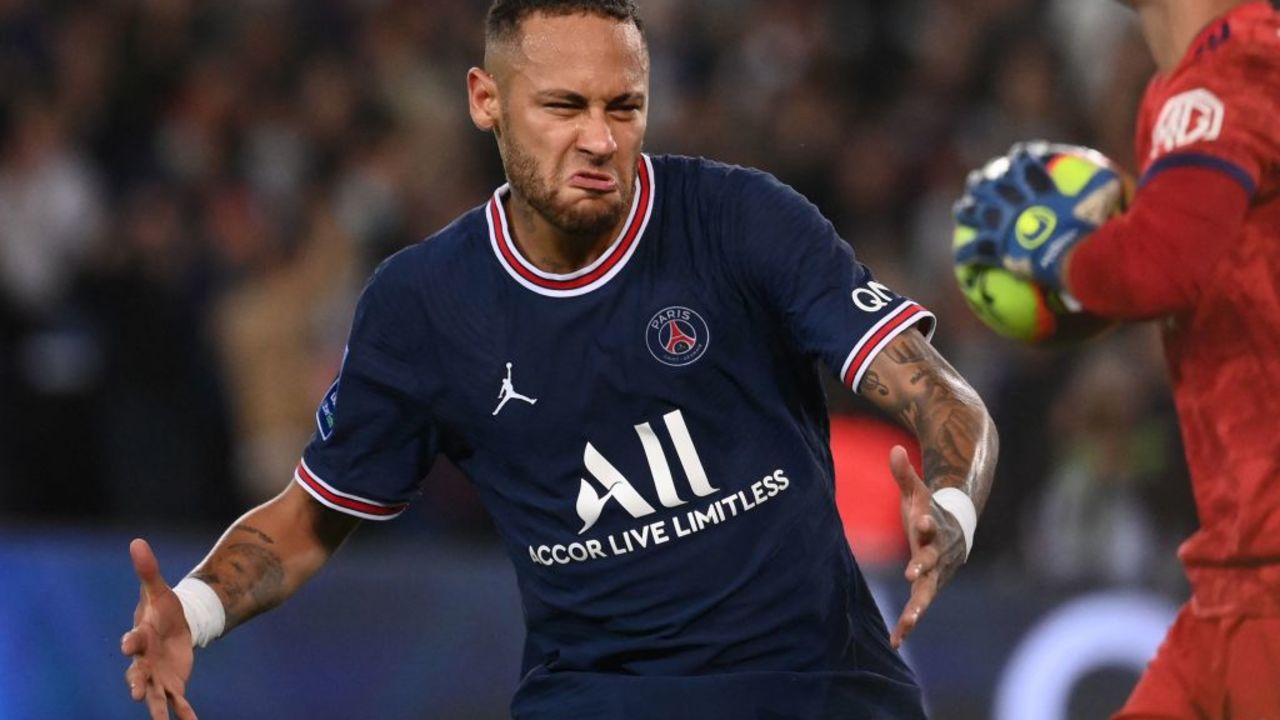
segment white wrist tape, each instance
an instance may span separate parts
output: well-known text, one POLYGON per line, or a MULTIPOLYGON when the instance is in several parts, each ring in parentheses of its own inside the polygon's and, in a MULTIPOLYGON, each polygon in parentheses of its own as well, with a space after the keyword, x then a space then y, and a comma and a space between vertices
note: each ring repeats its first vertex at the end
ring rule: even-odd
POLYGON ((172 589, 181 603, 184 614, 192 636, 193 646, 204 647, 222 634, 225 628, 226 613, 221 600, 211 586, 203 581, 193 577, 186 577, 172 589))
POLYGON ((960 489, 952 487, 947 487, 934 492, 932 496, 933 500, 956 519, 961 527, 964 539, 966 561, 972 547, 977 521, 977 514, 976 509, 970 497, 960 489))

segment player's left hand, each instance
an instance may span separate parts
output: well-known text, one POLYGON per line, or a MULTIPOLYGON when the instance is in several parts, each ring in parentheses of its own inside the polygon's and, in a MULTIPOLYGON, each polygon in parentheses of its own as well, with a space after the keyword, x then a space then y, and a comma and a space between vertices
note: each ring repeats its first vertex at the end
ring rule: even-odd
POLYGON ((1108 166, 1105 158, 1086 148, 1041 142, 1015 144, 1007 155, 996 158, 969 174, 964 193, 953 209, 957 224, 954 251, 956 265, 975 264, 1002 268, 1051 290, 1062 290, 1061 272, 1068 250, 1103 223, 1124 192, 1124 180, 1108 166), (1065 193, 1054 177, 1053 159, 1066 155, 1095 158, 1099 170, 1072 194, 1065 193))
POLYGON ((896 650, 914 629, 940 590, 966 560, 966 550, 963 532, 958 521, 932 499, 932 493, 909 462, 906 450, 896 445, 890 452, 890 468, 901 494, 901 508, 911 554, 904 575, 911 584, 911 594, 891 635, 891 644, 896 650))

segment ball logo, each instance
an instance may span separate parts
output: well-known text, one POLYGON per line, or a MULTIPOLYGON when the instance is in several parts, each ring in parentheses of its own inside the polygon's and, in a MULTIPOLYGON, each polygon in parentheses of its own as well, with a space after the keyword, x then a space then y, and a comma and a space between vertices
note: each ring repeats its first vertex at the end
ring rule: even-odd
POLYGON ((1219 98, 1207 89, 1197 88, 1177 95, 1169 99, 1163 107, 1153 130, 1151 158, 1155 158, 1164 153, 1199 142, 1216 140, 1221 134, 1225 113, 1225 106, 1219 98))
POLYGON ((657 312, 648 323, 646 330, 646 341, 648 349, 655 359, 664 364, 675 367, 688 365, 696 361, 706 352, 710 338, 708 326, 701 316, 691 309, 681 306, 671 306, 657 312))
POLYGON ((1021 214, 1015 224, 1015 237, 1020 246, 1028 250, 1034 250, 1043 244, 1053 233, 1056 228, 1057 222, 1056 214, 1048 208, 1043 206, 1032 206, 1021 214))

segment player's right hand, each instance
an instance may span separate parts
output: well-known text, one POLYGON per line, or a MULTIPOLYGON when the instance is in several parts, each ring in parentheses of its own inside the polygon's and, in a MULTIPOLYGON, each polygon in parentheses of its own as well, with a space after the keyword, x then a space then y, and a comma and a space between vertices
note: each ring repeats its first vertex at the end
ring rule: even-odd
POLYGON ((131 542, 129 549, 134 568, 140 582, 140 599, 134 614, 134 626, 122 636, 121 653, 133 659, 124 676, 133 701, 145 701, 151 720, 168 720, 170 703, 179 720, 196 720, 196 714, 185 698, 185 686, 193 668, 194 656, 192 637, 179 599, 160 574, 158 563, 148 543, 140 538, 131 542))

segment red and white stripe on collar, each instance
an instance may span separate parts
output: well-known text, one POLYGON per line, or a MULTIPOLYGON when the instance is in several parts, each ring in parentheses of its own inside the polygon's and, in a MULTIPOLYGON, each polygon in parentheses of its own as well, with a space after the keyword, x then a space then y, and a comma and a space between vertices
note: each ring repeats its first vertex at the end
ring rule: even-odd
POLYGON ((496 190, 488 205, 486 215, 488 221, 491 244, 499 262, 512 278, 528 289, 545 296, 568 297, 585 294, 604 285, 624 267, 634 253, 649 221, 654 205, 654 182, 652 162, 647 155, 642 155, 637 165, 636 190, 627 220, 618 236, 606 251, 590 265, 568 274, 547 273, 535 267, 521 255, 512 238, 501 197, 509 191, 509 185, 505 184, 496 190))
POLYGON ((303 460, 299 464, 295 472, 295 480, 320 503, 332 509, 361 518, 373 520, 388 520, 402 513, 407 507, 408 503, 388 504, 366 499, 339 491, 315 475, 303 460))

